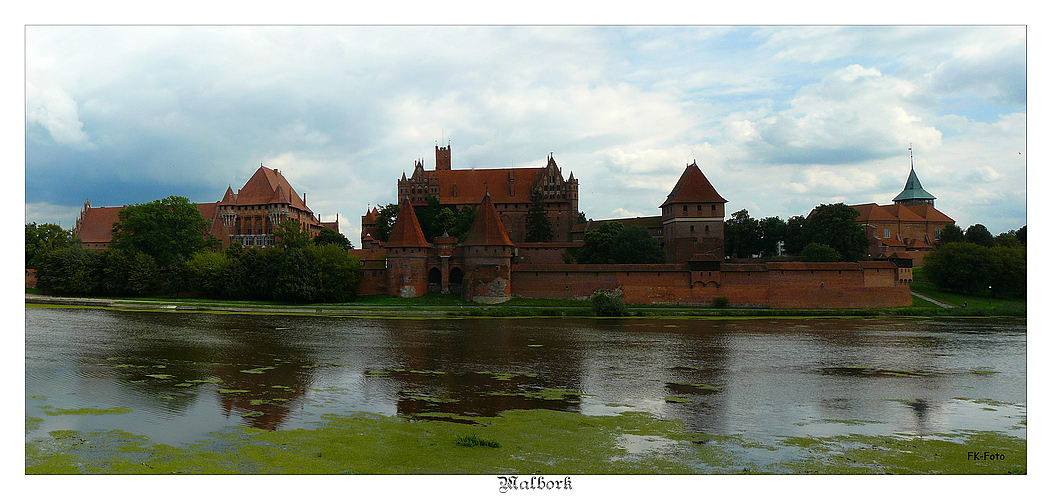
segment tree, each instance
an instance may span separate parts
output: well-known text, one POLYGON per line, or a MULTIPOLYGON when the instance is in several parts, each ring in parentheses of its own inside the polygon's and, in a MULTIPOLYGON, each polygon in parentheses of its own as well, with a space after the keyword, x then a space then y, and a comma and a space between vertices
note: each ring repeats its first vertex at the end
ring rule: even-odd
POLYGON ((986 247, 992 247, 996 244, 994 238, 987 228, 981 224, 976 224, 969 227, 965 232, 966 240, 970 243, 974 243, 986 247))
POLYGON ((46 223, 38 225, 34 223, 25 223, 25 236, 26 268, 36 268, 34 260, 37 255, 60 248, 64 248, 79 242, 73 235, 71 231, 64 230, 58 224, 46 223))
POLYGON ((220 253, 204 251, 194 254, 186 263, 186 267, 191 289, 199 293, 210 296, 219 296, 223 291, 226 281, 228 268, 230 264, 230 259, 226 253, 220 253))
POLYGON ((938 287, 943 289, 966 294, 976 294, 990 287, 998 272, 996 263, 986 248, 974 243, 945 243, 928 254, 925 258, 925 275, 938 287))
POLYGON ((776 216, 772 216, 760 220, 759 223, 762 236, 760 247, 764 256, 773 256, 777 254, 778 250, 778 243, 786 240, 788 232, 788 228, 787 223, 776 216))
POLYGON ((321 302, 336 303, 349 301, 354 295, 362 276, 360 265, 358 258, 351 255, 343 248, 335 244, 317 245, 306 248, 305 253, 318 272, 318 280, 316 286, 315 300, 321 302))
POLYGON ((952 243, 961 243, 968 242, 963 231, 960 227, 955 224, 950 224, 941 230, 937 244, 952 243))
POLYGON ((1001 247, 1009 247, 1022 246, 1022 244, 1018 238, 1015 230, 1010 230, 994 237, 995 245, 1001 247))
POLYGON ((354 248, 346 236, 339 232, 326 227, 323 227, 313 241, 314 244, 320 246, 330 244, 335 244, 346 250, 352 249, 354 248))
POLYGON ((623 225, 619 222, 603 222, 597 229, 587 232, 584 237, 584 244, 577 250, 576 259, 579 264, 606 264, 613 263, 610 258, 608 250, 612 247, 614 238, 623 231, 623 225))
POLYGON ((125 287, 125 293, 132 296, 146 296, 154 294, 159 288, 159 283, 158 279, 159 269, 154 259, 150 256, 141 252, 134 252, 128 259, 129 268, 127 274, 127 281, 125 287))
POLYGON ((1020 228, 1020 229, 1016 231, 1016 236, 1020 243, 1025 246, 1026 244, 1026 225, 1025 225, 1020 228))
POLYGON ((804 228, 807 222, 806 218, 800 215, 791 217, 786 221, 785 236, 785 249, 788 254, 799 254, 808 243, 805 239, 804 234, 804 228))
POLYGON ((583 264, 627 264, 664 263, 666 259, 664 250, 657 241, 644 229, 637 227, 625 228, 620 222, 604 222, 596 229, 587 233, 584 238, 584 244, 578 249, 576 257, 577 262, 583 264))
POLYGON ((462 241, 466 236, 472 226, 478 211, 478 207, 473 205, 468 205, 462 207, 457 213, 456 222, 452 231, 448 233, 462 241))
POLYGON ((113 248, 141 251, 154 258, 158 265, 166 267, 178 261, 184 260, 198 251, 208 248, 219 248, 218 240, 206 232, 210 223, 201 214, 196 204, 192 203, 186 198, 178 196, 170 196, 161 200, 128 206, 121 209, 118 215, 119 220, 114 225, 113 248))
POLYGON ((98 261, 99 257, 96 252, 87 250, 77 245, 73 245, 62 248, 57 248, 43 253, 37 256, 37 270, 38 280, 37 287, 43 292, 54 295, 87 296, 95 293, 98 285, 98 261))
MULTIPOLYGON (((270 299, 281 263, 284 259, 285 251, 279 247, 270 247, 262 249, 251 247, 236 252, 236 256, 230 258, 227 270, 226 284, 224 288, 224 293, 232 298, 249 299, 270 299)), ((229 258, 232 253, 227 253, 229 258)))
POLYGON ((999 246, 988 249, 994 261, 995 271, 995 278, 991 280, 989 288, 995 297, 1013 295, 1026 296, 1026 248, 1018 243, 1013 246, 999 246))
POLYGON ((540 190, 534 190, 530 196, 530 204, 526 218, 526 231, 525 242, 550 242, 554 237, 551 221, 546 211, 543 195, 540 190))
POLYGON ((376 228, 373 236, 379 241, 385 242, 389 239, 391 231, 397 219, 397 216, 400 208, 398 204, 388 204, 380 209, 376 218, 376 228))
POLYGON ((434 237, 443 235, 442 231, 436 223, 436 219, 440 213, 442 208, 437 198, 429 195, 426 199, 426 205, 422 206, 415 206, 414 211, 426 240, 429 242, 433 241, 434 237))
POLYGON ((729 256, 748 258, 762 251, 762 230, 759 222, 750 217, 747 210, 743 209, 732 214, 731 218, 724 223, 725 253, 729 256))
POLYGON ((800 255, 801 259, 806 262, 835 262, 840 260, 840 254, 830 246, 818 243, 809 243, 802 251, 800 255))
POLYGON ((452 207, 441 207, 432 224, 435 226, 435 234, 440 235, 455 232, 457 221, 457 213, 452 207))
POLYGON ((827 205, 821 205, 815 208, 807 218, 803 230, 803 238, 808 243, 819 243, 831 247, 837 251, 842 261, 856 261, 862 259, 868 246, 868 239, 864 227, 857 221, 859 211, 842 203, 827 205))
POLYGON ((285 249, 300 248, 305 247, 311 243, 310 233, 295 219, 286 219, 273 229, 273 234, 275 238, 276 244, 285 249))
POLYGON ((280 265, 273 289, 273 299, 291 302, 313 302, 318 292, 319 272, 316 263, 311 260, 303 248, 293 248, 285 252, 284 259, 280 265))
POLYGON ((610 258, 614 263, 625 264, 660 264, 666 262, 666 252, 660 244, 647 230, 637 226, 625 227, 613 240, 609 254, 610 258))

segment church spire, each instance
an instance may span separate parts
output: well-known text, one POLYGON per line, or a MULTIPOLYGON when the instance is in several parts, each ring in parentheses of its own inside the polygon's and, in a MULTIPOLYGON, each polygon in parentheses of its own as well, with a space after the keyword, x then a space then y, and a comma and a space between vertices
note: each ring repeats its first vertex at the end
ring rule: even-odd
POLYGON ((910 155, 910 163, 911 169, 903 191, 893 199, 894 203, 908 206, 925 204, 934 206, 934 201, 936 197, 924 190, 915 171, 913 160, 912 142, 909 147, 910 155))

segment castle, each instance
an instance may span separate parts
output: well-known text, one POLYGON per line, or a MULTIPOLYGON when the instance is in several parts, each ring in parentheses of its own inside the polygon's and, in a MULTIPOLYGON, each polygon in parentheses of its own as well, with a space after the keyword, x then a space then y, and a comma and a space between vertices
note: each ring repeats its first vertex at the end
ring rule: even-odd
POLYGON ((923 189, 914 168, 911 147, 910 172, 902 192, 893 199, 893 203, 889 205, 878 205, 874 203, 850 205, 861 213, 856 220, 865 228, 869 242, 867 257, 873 258, 890 257, 909 257, 917 266, 922 266, 925 258, 941 235, 941 231, 947 226, 954 224, 954 220, 935 208, 934 203, 936 197, 923 189))
MULTIPOLYGON (((855 204, 870 241, 870 261, 830 263, 776 262, 734 263, 724 262, 724 225, 726 200, 716 190, 695 162, 687 166, 661 206, 661 216, 610 220, 644 228, 658 240, 667 253, 667 264, 583 265, 564 263, 567 252, 582 246, 585 234, 605 221, 578 221, 579 184, 572 172, 566 178, 550 153, 544 167, 453 170, 450 146, 436 148, 436 168, 428 171, 418 159, 411 176, 402 175, 398 183, 400 210, 387 242, 375 240, 377 208, 362 216, 362 249, 350 250, 362 263, 363 277, 357 293, 410 297, 431 293, 454 294, 475 302, 498 303, 514 297, 583 299, 598 293, 617 295, 626 303, 709 304, 722 297, 735 305, 765 307, 900 307, 913 303, 909 292, 913 261, 921 261, 946 225, 954 221, 934 208, 934 196, 923 189, 912 166, 905 188, 892 205, 855 204), (412 207, 427 204, 430 196, 453 208, 477 206, 475 220, 462 241, 444 234, 428 242, 412 207), (551 242, 525 242, 530 195, 539 191, 554 231, 551 242)), ((212 222, 209 230, 225 247, 236 241, 245 246, 275 245, 273 230, 285 220, 294 220, 313 237, 326 227, 338 231, 338 222, 321 222, 279 171, 261 166, 238 192, 229 187, 219 202, 197 204, 203 216, 212 222)), ((87 248, 107 248, 120 207, 91 207, 87 201, 73 231, 87 248)))
POLYGON ((436 147, 436 169, 428 172, 418 160, 412 176, 399 180, 400 209, 387 243, 374 240, 376 208, 363 215, 362 249, 351 251, 361 259, 364 274, 358 293, 410 297, 431 293, 456 294, 478 303, 499 303, 514 297, 583 299, 598 293, 617 295, 626 303, 708 304, 725 297, 730 304, 765 307, 900 307, 912 304, 908 283, 912 280, 912 260, 908 255, 894 254, 883 260, 847 263, 772 262, 740 264, 723 262, 723 235, 726 199, 719 195, 695 162, 687 166, 661 207, 661 216, 618 220, 644 227, 666 248, 667 264, 597 265, 566 264, 561 257, 566 250, 582 246, 584 233, 601 220, 568 225, 568 218, 559 219, 558 241, 542 243, 522 242, 530 189, 542 190, 550 215, 576 214, 578 183, 572 174, 564 181, 552 155, 542 168, 452 170, 450 149, 436 147), (427 241, 412 206, 424 204, 429 195, 452 205, 477 204, 477 215, 463 242, 447 235, 427 241))
MULTIPOLYGON (((209 203, 198 203, 197 206, 203 217, 211 223, 208 232, 219 240, 223 249, 235 241, 244 246, 270 247, 275 244, 273 230, 285 220, 294 220, 314 238, 324 227, 338 232, 338 220, 330 222, 321 222, 306 204, 306 195, 299 196, 289 182, 279 171, 261 165, 241 189, 235 193, 229 185, 221 201, 209 203)), ((93 207, 87 200, 74 226, 73 234, 80 239, 84 248, 100 250, 109 247, 113 236, 113 224, 119 221, 118 214, 123 207, 93 207)))

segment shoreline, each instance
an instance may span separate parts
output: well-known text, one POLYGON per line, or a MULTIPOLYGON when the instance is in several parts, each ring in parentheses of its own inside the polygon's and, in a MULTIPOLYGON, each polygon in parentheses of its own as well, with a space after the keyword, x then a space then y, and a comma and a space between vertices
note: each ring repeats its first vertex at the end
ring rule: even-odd
MULTIPOLYGON (((582 301, 581 305, 457 305, 449 304, 437 305, 407 304, 393 305, 371 304, 321 304, 315 305, 238 303, 234 301, 195 301, 180 299, 131 299, 59 297, 26 294, 26 306, 85 308, 169 312, 190 312, 260 314, 320 315, 355 317, 388 317, 392 316, 429 318, 566 317, 600 317, 593 313, 590 303, 582 301)), ((629 315, 624 317, 669 317, 703 319, 738 319, 784 317, 930 317, 934 316, 965 317, 1026 317, 1026 309, 936 308, 911 307, 901 308, 847 309, 783 309, 761 308, 718 308, 684 305, 650 305, 642 306, 625 304, 629 315)))

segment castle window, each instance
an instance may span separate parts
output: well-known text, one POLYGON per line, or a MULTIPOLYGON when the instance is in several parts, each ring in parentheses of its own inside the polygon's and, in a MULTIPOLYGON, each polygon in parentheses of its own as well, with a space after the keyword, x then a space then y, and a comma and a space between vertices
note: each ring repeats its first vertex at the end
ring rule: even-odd
POLYGON ((890 230, 888 229, 884 229, 884 238, 890 238, 890 230))
POLYGON ((688 207, 687 206, 683 206, 683 212, 685 215, 688 211, 688 207))
POLYGON ((697 208, 698 213, 700 214, 702 211, 703 210, 702 205, 698 205, 697 208))

